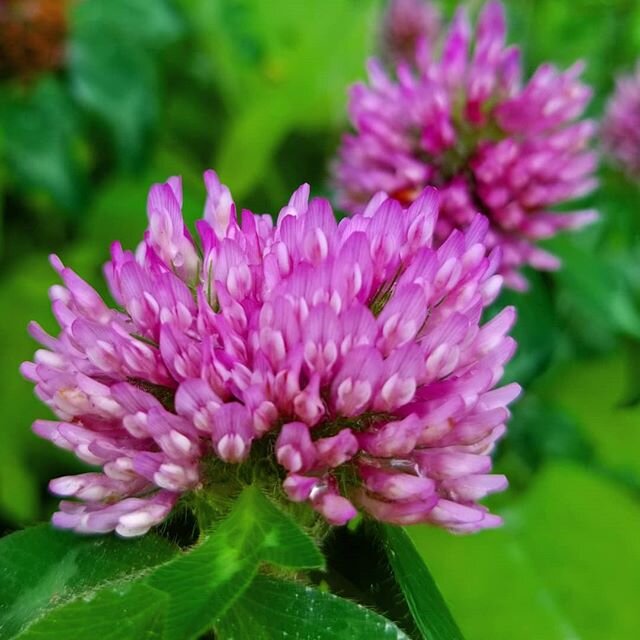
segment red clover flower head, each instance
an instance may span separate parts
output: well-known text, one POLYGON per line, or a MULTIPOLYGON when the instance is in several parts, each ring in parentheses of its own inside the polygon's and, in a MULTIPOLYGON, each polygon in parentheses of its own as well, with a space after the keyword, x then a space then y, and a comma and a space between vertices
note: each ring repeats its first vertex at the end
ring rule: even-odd
POLYGON ((53 518, 54 525, 82 532, 116 532, 124 536, 139 536, 166 518, 178 502, 196 494, 213 499, 223 483, 242 477, 280 492, 282 503, 305 502, 332 524, 344 524, 362 510, 381 521, 401 524, 429 522, 463 533, 497 525, 499 520, 476 501, 506 486, 505 477, 491 474, 491 450, 505 429, 509 403, 519 394, 518 384, 495 388, 516 345, 508 334, 515 312, 509 307, 482 325, 481 312, 500 292, 499 249, 486 253, 487 219, 477 214, 464 231, 455 230, 435 249, 432 244, 439 203, 437 191, 427 188, 405 212, 398 201, 377 193, 360 213, 337 223, 328 201, 309 198, 309 185, 300 186, 274 220, 245 210, 238 219, 229 190, 208 170, 205 212, 194 237, 183 222, 181 181, 176 177, 152 187, 148 199, 149 227, 135 253, 114 244, 104 273, 118 308, 110 308, 91 286, 53 256, 52 263, 64 284, 51 289, 52 308, 61 330, 54 338, 33 322, 29 331, 44 347, 21 369, 58 420, 36 420, 34 431, 99 470, 52 480, 50 490, 65 498, 53 518))

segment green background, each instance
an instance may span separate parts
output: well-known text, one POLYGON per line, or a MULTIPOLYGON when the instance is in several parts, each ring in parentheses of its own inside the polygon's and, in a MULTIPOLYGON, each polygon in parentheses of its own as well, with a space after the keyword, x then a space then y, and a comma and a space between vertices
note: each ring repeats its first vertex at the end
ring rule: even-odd
MULTIPOLYGON (((375 52, 382 3, 371 0, 110 0, 71 4, 64 68, 24 82, 5 78, 0 85, 0 422, 0 529, 5 532, 45 519, 55 505, 45 490, 48 478, 80 469, 78 462, 33 436, 30 422, 47 414, 18 373, 19 363, 32 357, 35 346, 25 332, 31 318, 53 329, 46 289, 56 281, 46 256, 53 251, 96 286, 102 289, 100 269, 113 239, 134 247, 145 228, 145 195, 150 184, 177 173, 184 177, 186 218, 191 222, 201 215, 204 196, 201 174, 206 167, 216 168, 240 205, 261 212, 277 212, 300 182, 310 181, 314 193, 328 195, 327 170, 344 127, 348 83, 363 76, 365 58, 375 52)), ((506 292, 498 303, 518 306, 520 320, 515 332, 521 348, 506 375, 523 383, 526 392, 515 408, 509 431, 497 454, 497 467, 509 476, 512 488, 492 502, 507 522, 502 530, 465 538, 418 526, 410 531, 468 640, 629 639, 640 637, 637 601, 640 590, 640 220, 637 186, 603 161, 600 171, 601 188, 582 205, 599 207, 603 220, 582 233, 551 240, 547 246, 564 259, 564 270, 552 275, 531 274, 532 290, 525 295, 506 292)), ((546 59, 565 67, 580 57, 588 62, 585 77, 595 90, 589 114, 599 118, 617 73, 631 70, 640 54, 640 3, 629 1, 514 0, 507 3, 511 42, 522 44, 528 71, 546 59)), ((442 10, 449 14, 455 3, 445 2, 442 10)))

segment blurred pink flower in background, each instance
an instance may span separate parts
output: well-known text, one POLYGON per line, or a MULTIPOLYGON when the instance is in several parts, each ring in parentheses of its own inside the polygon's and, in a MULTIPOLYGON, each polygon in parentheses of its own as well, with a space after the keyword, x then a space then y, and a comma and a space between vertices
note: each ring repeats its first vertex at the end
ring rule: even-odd
POLYGON ((636 179, 640 178, 640 63, 633 73, 617 76, 615 91, 608 101, 602 123, 601 134, 603 145, 607 153, 627 174, 636 179))
POLYGON ((420 42, 423 38, 430 44, 435 43, 441 31, 442 23, 440 11, 433 3, 426 0, 390 0, 382 22, 381 45, 384 55, 392 62, 397 64, 404 61, 410 64, 416 59, 416 52, 420 42))
POLYGON ((349 109, 355 132, 345 135, 333 170, 340 205, 352 213, 361 211, 373 194, 381 190, 408 205, 430 184, 441 191, 441 212, 435 232, 436 242, 443 242, 454 228, 466 229, 479 211, 490 221, 487 244, 503 247, 501 271, 510 287, 526 289, 526 281, 519 269, 524 265, 543 270, 558 269, 559 260, 536 245, 537 240, 550 237, 564 229, 581 227, 597 217, 593 210, 556 214, 553 207, 588 194, 595 186, 596 154, 588 149, 595 127, 593 121, 580 119, 592 92, 579 79, 582 68, 580 62, 562 73, 548 63, 539 67, 528 82, 522 83, 519 49, 505 46, 505 19, 502 4, 491 1, 481 11, 474 35, 465 8, 458 9, 439 50, 426 37, 419 41, 413 62, 403 61, 390 76, 376 59, 369 64, 369 84, 357 84, 352 88, 349 109))

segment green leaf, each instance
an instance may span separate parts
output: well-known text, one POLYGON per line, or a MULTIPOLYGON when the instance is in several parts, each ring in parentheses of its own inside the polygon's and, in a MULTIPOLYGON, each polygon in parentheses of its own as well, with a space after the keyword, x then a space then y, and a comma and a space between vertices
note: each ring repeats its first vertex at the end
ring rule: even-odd
POLYGON ((136 169, 145 157, 152 126, 156 123, 159 108, 157 73, 154 50, 161 49, 177 39, 183 29, 182 21, 171 4, 165 0, 157 0, 152 3, 142 0, 113 0, 107 3, 97 0, 86 0, 73 6, 71 18, 73 25, 68 64, 72 94, 81 105, 95 115, 108 127, 121 165, 128 170, 136 169))
POLYGON ((91 637, 103 640, 161 640, 164 621, 164 614, 169 598, 163 593, 141 584, 126 584, 120 587, 89 594, 80 601, 75 601, 54 611, 16 637, 20 640, 84 640, 91 637))
POLYGON ((600 185, 595 195, 596 199, 595 205, 600 212, 602 220, 601 224, 606 232, 607 248, 613 249, 617 257, 632 261, 633 267, 637 268, 637 261, 629 256, 624 250, 633 252, 637 246, 637 242, 640 231, 640 218, 637 214, 638 186, 630 176, 624 175, 618 167, 606 166, 601 168, 599 175, 600 185))
POLYGON ((588 328, 583 322, 580 328, 587 339, 593 330, 593 325, 624 333, 635 338, 640 338, 640 311, 633 298, 629 284, 620 269, 606 258, 598 255, 592 250, 580 246, 573 240, 566 237, 559 237, 548 243, 552 251, 562 259, 563 267, 554 274, 554 279, 561 285, 560 295, 565 305, 569 307, 569 314, 577 314, 580 320, 588 319, 588 328))
POLYGON ((85 538, 43 526, 10 536, 0 541, 0 628, 3 637, 12 638, 22 629, 26 638, 52 638, 75 619, 72 631, 80 634, 83 628, 81 621, 91 622, 88 630, 100 637, 116 637, 110 629, 114 619, 132 617, 122 629, 122 638, 161 637, 166 640, 195 638, 212 624, 250 584, 261 562, 268 562, 294 570, 325 567, 323 556, 312 541, 288 516, 281 512, 255 487, 248 487, 241 494, 228 517, 196 547, 180 554, 170 545, 152 535, 128 543, 113 537, 85 538))
POLYGON ((600 114, 604 100, 612 85, 613 75, 611 71, 627 61, 632 64, 637 54, 638 46, 637 34, 633 31, 633 24, 638 22, 638 8, 636 3, 625 0, 610 0, 606 2, 596 2, 584 1, 580 3, 581 27, 576 28, 574 6, 552 0, 511 0, 508 4, 509 17, 520 22, 522 29, 512 31, 510 41, 525 43, 525 58, 529 70, 542 63, 550 60, 566 68, 578 60, 586 60, 585 80, 595 89, 592 112, 600 114))
POLYGON ((382 539, 389 563, 407 601, 412 614, 421 633, 421 637, 427 640, 462 640, 463 637, 426 565, 417 552, 411 540, 401 527, 380 524, 377 528, 382 539))
POLYGON ((244 640, 248 638, 258 638, 262 640, 279 640, 284 637, 293 640, 351 640, 356 638, 382 640, 409 640, 408 636, 389 620, 353 602, 313 588, 264 576, 257 576, 247 590, 215 627, 219 640, 244 640))
POLYGON ((638 625, 636 594, 640 592, 640 546, 637 541, 640 528, 640 507, 635 499, 616 485, 580 467, 554 463, 546 467, 518 504, 503 513, 506 523, 504 528, 472 536, 458 537, 434 528, 412 527, 409 532, 422 556, 429 566, 451 606, 453 614, 468 638, 499 640, 568 640, 630 639, 637 637, 638 625))
POLYGON ((580 462, 591 462, 595 458, 593 445, 577 420, 555 401, 548 399, 544 400, 531 388, 520 401, 514 406, 506 440, 500 447, 500 463, 507 466, 500 471, 512 476, 511 481, 523 480, 528 482, 528 477, 518 478, 518 471, 524 471, 525 477, 546 462, 555 458, 565 458, 580 462), (510 454, 517 454, 518 460, 509 459, 510 454), (520 468, 521 462, 525 462, 525 469, 520 468))
POLYGON ((108 127, 122 165, 128 169, 134 169, 144 157, 151 127, 157 118, 158 104, 156 71, 150 55, 143 49, 118 39, 98 26, 93 30, 86 30, 75 34, 70 46, 69 69, 72 93, 79 103, 103 121, 108 127))
POLYGON ((619 352, 608 357, 574 361, 558 367, 540 384, 540 395, 546 404, 554 404, 561 408, 579 424, 585 436, 592 445, 596 458, 609 469, 635 476, 636 480, 640 480, 640 406, 625 406, 623 401, 631 383, 637 384, 636 372, 629 367, 626 360, 627 354, 619 352))
POLYGON ((6 96, 0 107, 0 127, 3 131, 3 149, 8 165, 20 187, 36 193, 40 191, 51 197, 58 206, 68 211, 78 210, 85 194, 86 178, 75 147, 79 133, 73 105, 57 80, 45 76, 29 94, 6 96))
POLYGON ((255 487, 247 487, 241 496, 239 508, 242 507, 242 512, 237 512, 237 517, 228 524, 227 534, 230 543, 237 544, 237 536, 246 536, 247 545, 255 545, 264 561, 295 570, 315 568, 320 569, 324 568, 325 562, 324 557, 313 541, 299 526, 294 520, 282 512, 255 487))
MULTIPOLYGON (((40 525, 0 539, 0 637, 9 639, 17 636, 21 630, 35 633, 19 637, 40 637, 39 630, 46 629, 49 620, 56 624, 69 619, 69 609, 77 613, 89 605, 93 597, 101 588, 121 581, 125 583, 148 572, 151 567, 170 559, 176 554, 176 547, 152 534, 130 542, 111 536, 83 537, 73 533, 53 529, 50 525, 40 525)), ((113 605, 117 599, 113 594, 97 601, 99 606, 113 605)), ((104 623, 113 624, 114 616, 110 616, 104 623)), ((99 607, 94 615, 99 616, 99 607)))
POLYGON ((372 0, 356 3, 346 0, 323 2, 293 3, 286 0, 254 3, 247 0, 224 0, 214 3, 203 0, 181 3, 189 14, 196 36, 209 56, 219 89, 231 115, 231 122, 224 128, 214 164, 237 198, 241 199, 257 187, 273 181, 274 154, 291 132, 319 129, 325 137, 326 131, 344 120, 347 84, 364 74, 364 60, 370 51, 374 12, 372 0), (349 25, 349 37, 338 38, 334 35, 345 25, 349 25))
POLYGON ((386 526, 370 521, 365 521, 353 530, 346 528, 335 529, 324 543, 324 550, 327 556, 328 570, 324 577, 332 593, 352 599, 376 611, 392 621, 412 638, 426 638, 434 640, 445 638, 460 640, 462 636, 426 567, 407 536, 401 528, 386 526))
POLYGON ((290 125, 289 119, 291 110, 297 105, 286 99, 286 94, 279 97, 274 97, 268 101, 255 103, 254 108, 248 108, 236 117, 224 133, 219 153, 215 160, 214 164, 222 180, 230 186, 236 198, 243 198, 263 177, 263 173, 290 125), (269 127, 264 127, 265 121, 269 122, 269 127), (261 143, 256 145, 256 139, 261 143))
POLYGON ((146 47, 158 48, 174 41, 181 34, 183 27, 181 18, 168 0, 154 0, 153 4, 145 0, 110 0, 107 4, 102 0, 85 0, 72 6, 73 33, 94 33, 98 29, 109 34, 116 44, 123 41, 134 42, 146 47))
POLYGON ((526 385, 543 372, 551 361, 557 342, 557 330, 552 303, 545 283, 539 273, 531 271, 526 274, 530 287, 525 294, 506 289, 492 308, 492 316, 509 304, 517 308, 517 320, 511 334, 517 342, 518 348, 513 358, 507 365, 503 383, 516 381, 522 385, 526 385))
MULTIPOLYGON (((4 258, 4 249, 5 239, 4 235, 5 217, 5 196, 6 168, 0 166, 0 259, 4 258)), ((2 132, 0 129, 0 158, 3 157, 3 139, 2 132)))
POLYGON ((328 568, 323 577, 331 593, 357 602, 377 612, 395 623, 412 638, 420 638, 420 633, 401 588, 395 577, 391 568, 380 536, 375 526, 367 526, 367 522, 361 522, 359 526, 334 528, 324 542, 323 549, 326 555, 328 568))
POLYGON ((147 580, 147 584, 170 595, 170 601, 166 611, 165 640, 193 638, 207 629, 242 593, 250 584, 262 560, 292 569, 319 568, 324 566, 323 557, 310 538, 287 516, 278 510, 257 488, 251 486, 246 488, 235 503, 229 516, 197 547, 154 572, 147 580))

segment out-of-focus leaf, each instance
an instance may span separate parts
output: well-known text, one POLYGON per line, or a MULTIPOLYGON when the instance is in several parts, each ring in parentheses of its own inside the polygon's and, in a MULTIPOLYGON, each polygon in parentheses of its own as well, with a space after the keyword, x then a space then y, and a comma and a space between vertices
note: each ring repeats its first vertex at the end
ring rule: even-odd
POLYGON ((213 3, 202 0, 187 0, 182 3, 204 48, 209 52, 226 100, 238 107, 246 106, 248 96, 285 95, 296 102, 311 106, 311 112, 299 114, 302 119, 316 116, 331 103, 335 114, 342 109, 346 95, 337 95, 333 90, 343 91, 347 82, 363 75, 365 58, 372 52, 374 25, 373 3, 369 0, 355 4, 349 0, 333 0, 330 4, 316 0, 305 3, 292 3, 287 0, 275 0, 271 2, 254 2, 250 0, 223 0, 213 3), (335 34, 345 25, 350 25, 349 37, 336 39, 335 34), (297 95, 296 90, 306 88, 310 93, 297 95))
MULTIPOLYGON (((163 182, 172 175, 178 175, 182 178, 184 199, 183 212, 185 221, 193 230, 195 220, 202 218, 206 193, 201 169, 194 170, 188 158, 178 157, 173 153, 161 150, 155 156, 152 163, 141 176, 119 176, 107 182, 99 192, 85 216, 82 234, 72 251, 74 256, 85 247, 91 248, 95 256, 95 265, 87 265, 95 269, 93 273, 79 273, 95 287, 100 288, 103 277, 98 268, 107 260, 110 244, 117 239, 126 249, 134 249, 142 239, 144 231, 148 223, 146 204, 148 192, 153 183, 163 182)), ((79 269, 74 261, 66 260, 75 268, 79 269)))
POLYGON ((196 548, 154 572, 147 580, 147 584, 170 595, 170 600, 166 612, 165 640, 178 640, 194 638, 207 629, 243 592, 251 582, 261 560, 294 569, 324 567, 324 559, 310 538, 287 516, 276 508, 257 488, 251 486, 246 488, 235 503, 230 515, 196 548))
POLYGON ((528 67, 532 69, 543 62, 551 61, 566 68, 578 60, 586 61, 585 79, 595 88, 592 111, 596 114, 600 110, 605 96, 612 84, 612 69, 637 56, 638 34, 633 34, 630 26, 640 18, 639 7, 631 0, 610 0, 606 2, 582 2, 579 7, 580 19, 580 28, 576 28, 576 5, 548 0, 527 0, 526 4, 519 0, 511 0, 508 4, 508 10, 515 23, 520 14, 525 13, 528 19, 520 21, 522 29, 514 30, 512 41, 524 42, 528 67))
POLYGON ((390 525, 381 524, 378 528, 389 563, 406 599, 414 619, 421 633, 421 637, 427 640, 462 640, 463 637, 427 567, 416 550, 411 540, 402 528, 390 525))
MULTIPOLYGON (((151 184, 146 177, 118 178, 107 183, 97 196, 87 214, 81 242, 92 247, 106 261, 110 244, 117 240, 127 249, 134 249, 141 240, 147 223, 146 202, 148 191, 151 184)), ((89 273, 79 273, 97 287, 100 286, 101 275, 96 270, 95 279, 89 273)), ((74 269, 78 268, 73 264, 74 269)))
POLYGON ((506 368, 503 382, 515 381, 526 386, 537 376, 544 372, 552 359, 557 342, 557 331, 556 320, 548 289, 539 273, 528 272, 529 288, 526 294, 505 289, 492 309, 492 316, 506 306, 513 305, 517 310, 517 321, 511 332, 518 345, 516 353, 506 368))
POLYGON ((550 459, 565 458, 583 462, 593 461, 594 455, 594 447, 587 435, 581 430, 579 422, 550 399, 542 400, 534 391, 528 391, 520 401, 513 407, 513 415, 509 422, 509 427, 503 447, 510 452, 515 451, 527 465, 531 472, 550 459))
POLYGON ((640 509, 636 501, 616 486, 581 468, 557 464, 546 468, 520 503, 504 513, 506 524, 503 529, 466 537, 457 537, 435 528, 413 527, 408 531, 431 569, 468 640, 514 640, 568 640, 601 640, 605 638, 633 639, 637 636, 638 624, 635 595, 640 589, 640 550, 636 541, 640 530, 640 509))
POLYGON ((628 378, 633 374, 625 358, 626 354, 618 353, 610 357, 570 362, 554 371, 541 385, 540 394, 546 404, 554 403, 578 421, 592 445, 597 459, 609 468, 624 473, 631 473, 640 481, 640 406, 624 406, 623 402, 628 391, 628 378))
POLYGON ((344 119, 347 83, 364 74, 364 60, 371 50, 370 37, 373 32, 372 2, 355 4, 347 0, 324 2, 293 3, 285 1, 251 3, 246 0, 225 0, 215 3, 200 1, 184 3, 204 47, 208 51, 232 119, 224 135, 214 164, 237 197, 241 198, 254 188, 263 176, 276 149, 290 131, 318 127, 333 126, 344 119), (349 37, 335 37, 349 24, 349 37))
POLYGON ((600 172, 600 185, 596 194, 597 198, 595 205, 600 212, 603 225, 607 233, 607 249, 615 255, 626 258, 626 250, 637 245, 640 235, 640 217, 638 213, 638 199, 639 193, 638 186, 632 183, 632 180, 613 167, 605 167, 600 172))
POLYGON ((156 121, 159 107, 157 73, 153 52, 172 42, 180 35, 182 28, 181 20, 171 3, 161 0, 151 3, 144 0, 114 0, 107 3, 97 0, 88 0, 74 5, 72 12, 73 27, 68 59, 68 65, 72 92, 77 101, 100 119, 109 128, 121 165, 128 169, 138 168, 140 161, 144 158, 151 128, 156 121))
POLYGON ((588 334, 594 327, 603 326, 612 331, 622 332, 635 338, 640 338, 640 311, 633 297, 630 286, 619 269, 604 257, 600 257, 596 252, 585 249, 569 238, 565 236, 554 239, 549 244, 551 250, 563 260, 562 268, 553 275, 561 288, 559 295, 569 312, 575 311, 584 320, 588 319, 590 326, 582 328, 584 338, 588 340, 588 334))
POLYGON ((378 640, 409 640, 409 636, 387 619, 353 602, 313 588, 264 576, 257 576, 250 586, 216 626, 217 636, 222 640, 243 640, 247 638, 259 638, 263 640, 279 640, 284 637, 296 640, 349 640, 357 638, 369 638, 378 640))
MULTIPOLYGON (((3 167, 0 167, 0 260, 3 256, 4 250, 4 226, 5 222, 4 218, 5 216, 4 203, 5 179, 5 171, 3 167)), ((2 132, 0 129, 0 157, 2 157, 2 151, 3 145, 2 132)))
POLYGON ((106 3, 102 0, 84 0, 73 5, 72 12, 73 32, 94 33, 98 30, 111 34, 114 39, 114 46, 123 41, 136 42, 145 47, 159 48, 174 41, 180 34, 183 27, 181 19, 171 2, 166 0, 155 0, 151 3, 146 0, 110 0, 106 3))
POLYGON ((76 33, 70 47, 69 66, 72 94, 81 105, 99 117, 109 128, 122 165, 129 169, 135 168, 144 156, 151 126, 157 117, 158 104, 156 72, 149 54, 143 49, 115 39, 113 35, 96 27, 95 30, 76 33))
POLYGON ((296 107, 284 95, 280 98, 274 97, 265 104, 256 103, 253 108, 247 108, 235 118, 223 137, 223 142, 215 164, 221 179, 230 185, 236 198, 241 198, 250 191, 253 186, 261 180, 263 173, 290 125, 290 110, 296 107))
POLYGON ((67 211, 78 211, 85 192, 86 178, 75 145, 78 132, 76 117, 73 105, 57 80, 51 77, 44 77, 33 90, 26 94, 5 94, 0 103, 0 126, 2 130, 3 150, 7 162, 19 186, 24 190, 43 193, 51 197, 58 206, 67 211))
MULTIPOLYGON (((120 583, 124 584, 142 575, 155 565, 171 559, 178 550, 172 545, 152 534, 133 541, 124 541, 112 536, 90 538, 54 529, 49 525, 41 525, 3 538, 0 542, 0 637, 8 639, 18 636, 22 638, 86 638, 90 628, 82 626, 89 618, 83 616, 84 605, 104 586, 120 583), (65 624, 69 624, 69 635, 61 635, 65 624), (85 635, 77 635, 83 627, 85 635), (72 607, 66 606, 74 602, 79 604, 72 607)), ((134 612, 137 606, 148 605, 148 593, 131 602, 122 597, 120 615, 111 614, 104 620, 99 620, 101 606, 106 616, 110 603, 118 602, 117 591, 99 599, 96 604, 94 630, 122 629, 124 638, 134 638, 138 636, 124 634, 127 623, 122 614, 126 611, 134 612)), ((95 637, 107 637, 100 634, 95 637)))

